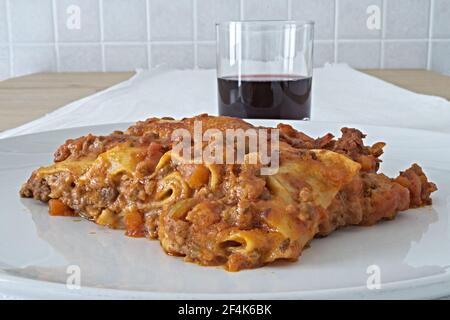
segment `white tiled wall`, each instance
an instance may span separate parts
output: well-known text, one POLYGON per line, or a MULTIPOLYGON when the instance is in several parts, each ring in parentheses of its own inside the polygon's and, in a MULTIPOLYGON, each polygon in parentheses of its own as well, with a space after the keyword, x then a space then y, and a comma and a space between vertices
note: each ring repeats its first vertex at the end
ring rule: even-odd
POLYGON ((215 66, 214 21, 249 19, 310 19, 316 21, 315 65, 322 65, 326 62, 345 62, 357 68, 426 68, 450 74, 450 0, 0 0, 0 79, 36 72, 52 71, 122 71, 153 67, 162 63, 181 68, 210 68, 215 66), (366 22, 369 15, 366 11, 369 6, 378 6, 381 14, 381 28, 373 30, 367 29, 366 22), (69 29, 66 24, 74 6, 81 9, 81 29, 69 29))

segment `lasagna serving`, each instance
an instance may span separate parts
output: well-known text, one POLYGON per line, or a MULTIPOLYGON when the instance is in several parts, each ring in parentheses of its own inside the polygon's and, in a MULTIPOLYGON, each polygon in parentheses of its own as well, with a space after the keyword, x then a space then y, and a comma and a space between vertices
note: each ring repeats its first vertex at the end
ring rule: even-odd
MULTIPOLYGON (((419 165, 414 164, 394 179, 378 172, 384 145, 381 141, 367 147, 363 142, 365 135, 356 129, 341 128, 342 136, 336 139, 331 133, 315 139, 285 124, 280 124, 275 128, 265 128, 270 132, 277 132, 278 142, 271 150, 277 154, 278 168, 269 174, 264 174, 260 151, 244 148, 244 161, 233 163, 222 161, 187 161, 174 149, 181 142, 173 138, 175 131, 180 129, 192 134, 192 140, 185 147, 194 148, 194 127, 196 122, 201 122, 203 130, 211 129, 224 133, 230 129, 243 131, 256 128, 241 119, 201 115, 180 120, 151 118, 135 124, 123 132, 117 131, 107 136, 89 135, 67 141, 55 151, 53 164, 35 170, 20 191, 21 196, 48 202, 50 215, 77 215, 104 226, 125 230, 126 235, 159 240, 165 252, 202 265, 223 265, 228 272, 259 267, 279 259, 295 261, 314 238, 324 236, 341 227, 352 225, 372 225, 381 220, 393 219, 398 212, 431 204, 431 194, 437 187, 429 181, 419 165)), ((222 157, 226 157, 240 146, 236 143, 226 143, 222 157)), ((202 138, 200 144, 201 151, 210 146, 211 139, 202 138)), ((269 133, 265 138, 269 143, 273 136, 269 133)))

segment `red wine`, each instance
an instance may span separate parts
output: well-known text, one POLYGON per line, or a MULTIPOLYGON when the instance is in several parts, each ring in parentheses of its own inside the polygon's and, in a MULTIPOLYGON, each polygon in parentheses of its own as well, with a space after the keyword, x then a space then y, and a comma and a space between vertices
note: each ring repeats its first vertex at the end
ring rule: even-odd
POLYGON ((239 78, 236 76, 230 76, 218 78, 218 89, 219 111, 220 115, 237 117, 241 118, 282 119, 310 119, 311 93, 312 77, 305 77, 294 75, 244 75, 239 78))

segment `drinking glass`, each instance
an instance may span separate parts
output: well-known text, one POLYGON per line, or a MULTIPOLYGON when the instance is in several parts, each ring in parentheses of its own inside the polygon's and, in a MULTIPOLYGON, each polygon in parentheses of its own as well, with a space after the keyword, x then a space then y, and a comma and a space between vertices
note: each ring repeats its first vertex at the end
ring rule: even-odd
POLYGON ((311 20, 306 22, 294 21, 231 21, 216 24, 218 97, 219 111, 220 115, 245 118, 286 119, 309 120, 311 111, 311 98, 313 63, 313 42, 314 24, 311 20))

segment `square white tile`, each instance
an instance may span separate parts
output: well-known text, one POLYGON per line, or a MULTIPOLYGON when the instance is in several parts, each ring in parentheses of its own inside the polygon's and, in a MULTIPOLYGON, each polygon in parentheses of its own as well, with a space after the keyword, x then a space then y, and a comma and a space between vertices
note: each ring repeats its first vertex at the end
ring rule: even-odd
POLYGON ((246 20, 286 20, 288 17, 288 0, 243 0, 243 4, 244 18, 246 20))
POLYGON ((7 21, 6 4, 6 0, 0 0, 0 43, 3 43, 8 42, 8 30, 7 21))
POLYGON ((433 35, 432 33, 433 38, 443 38, 450 39, 450 0, 434 0, 433 25, 433 35))
POLYGON ((323 67, 325 63, 333 63, 334 61, 334 43, 332 42, 321 42, 319 43, 315 43, 314 45, 313 62, 314 67, 323 67))
POLYGON ((338 17, 339 24, 338 29, 338 39, 372 39, 381 37, 382 17, 382 0, 360 0, 356 1, 352 0, 339 0, 338 17))
POLYGON ((384 49, 384 67, 389 69, 390 68, 395 69, 410 68, 414 68, 423 69, 427 67, 427 61, 428 41, 423 41, 421 42, 386 42, 384 49))
POLYGON ((144 69, 148 69, 147 45, 105 45, 105 61, 106 71, 133 71, 139 68, 144 69))
POLYGON ((183 69, 192 68, 194 67, 194 44, 153 44, 151 47, 151 64, 153 68, 159 65, 164 65, 168 67, 183 69))
POLYGON ((147 25, 146 0, 103 0, 103 6, 104 37, 105 41, 147 41, 147 25))
POLYGON ((338 62, 346 63, 355 68, 380 68, 380 53, 381 41, 359 41, 357 42, 338 42, 338 62))
POLYGON ((66 44, 62 45, 59 45, 60 72, 84 72, 89 71, 93 72, 102 70, 101 51, 101 47, 99 44, 85 45, 78 45, 66 44))
POLYGON ((13 70, 14 76, 18 76, 23 75, 40 72, 56 72, 56 60, 55 49, 54 45, 14 45, 13 48, 13 70))
POLYGON ((432 70, 445 74, 450 76, 450 42, 432 42, 431 66, 432 70))
POLYGON ((10 74, 10 64, 9 47, 5 45, 0 45, 0 80, 3 80, 9 78, 10 74))
POLYGON ((150 0, 150 40, 160 41, 189 40, 193 40, 193 0, 179 0, 175 1, 171 0, 150 0))
POLYGON ((387 5, 386 12, 386 25, 383 27, 386 28, 386 38, 391 39, 405 39, 403 38, 414 39, 427 38, 428 36, 430 5, 430 0, 386 0, 387 5))
POLYGON ((58 41, 67 42, 100 42, 99 1, 87 0, 58 0, 56 3, 57 13, 58 41))
POLYGON ((313 20, 315 23, 315 39, 334 39, 335 12, 335 0, 317 0, 313 1, 309 0, 293 0, 292 3, 292 19, 297 20, 313 20))
POLYGON ((199 44, 197 49, 198 55, 198 66, 199 68, 212 69, 216 68, 216 45, 214 44, 199 44))
POLYGON ((240 20, 240 0, 197 0, 197 28, 198 40, 215 40, 215 23, 233 20, 240 20))
POLYGON ((14 0, 9 2, 10 4, 12 41, 17 42, 50 42, 54 41, 53 15, 52 10, 52 0, 14 0))

